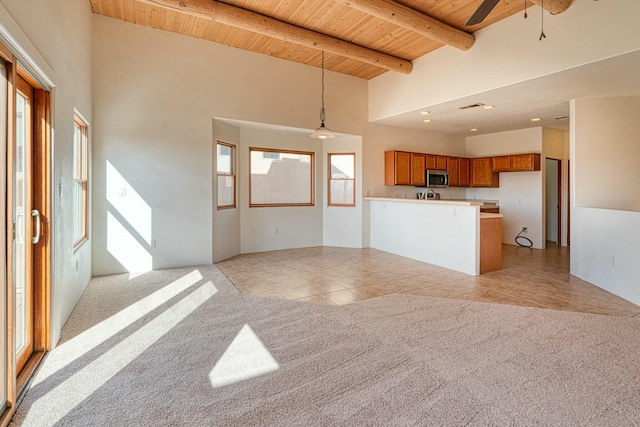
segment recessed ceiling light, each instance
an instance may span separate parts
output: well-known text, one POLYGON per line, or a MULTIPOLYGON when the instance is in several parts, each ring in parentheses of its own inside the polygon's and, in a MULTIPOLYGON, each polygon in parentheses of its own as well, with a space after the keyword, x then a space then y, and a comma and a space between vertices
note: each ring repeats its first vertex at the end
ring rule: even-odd
POLYGON ((483 105, 482 108, 483 109, 487 110, 488 109, 492 109, 495 107, 492 105, 483 105))
POLYGON ((532 122, 536 122, 541 120, 541 118, 532 118, 531 120, 532 122))
POLYGON ((423 111, 419 114, 426 115, 428 115, 432 112, 428 111, 423 111))
POLYGON ((422 121, 425 123, 429 123, 433 121, 430 119, 426 119, 422 121))
POLYGON ((478 131, 478 128, 471 128, 470 130, 471 132, 475 132, 478 131))

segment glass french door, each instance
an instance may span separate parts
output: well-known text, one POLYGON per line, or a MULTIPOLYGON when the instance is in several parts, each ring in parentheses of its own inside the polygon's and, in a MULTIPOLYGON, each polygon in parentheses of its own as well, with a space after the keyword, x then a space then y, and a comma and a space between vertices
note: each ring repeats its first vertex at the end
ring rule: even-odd
POLYGON ((51 135, 50 94, 4 45, 0 42, 0 164, 6 165, 5 173, 0 174, 0 222, 4 223, 0 231, 0 257, 4 261, 0 270, 0 358, 0 425, 5 425, 14 413, 19 397, 50 347, 50 301, 51 243, 48 230, 51 219, 51 135))
POLYGON ((33 137, 32 133, 33 125, 32 121, 33 89, 25 80, 18 76, 16 80, 15 121, 15 134, 13 192, 14 219, 15 225, 13 260, 13 280, 15 296, 14 323, 14 344, 16 363, 16 372, 19 374, 33 353, 33 290, 32 247, 37 241, 39 234, 38 226, 34 228, 34 222, 39 220, 39 213, 32 208, 32 173, 33 137))
MULTIPOLYGON (((9 335, 7 329, 7 297, 9 294, 7 291, 7 266, 5 262, 7 256, 5 243, 7 235, 3 227, 0 232, 0 255, 3 261, 0 271, 0 323, 2 327, 0 331, 0 342, 2 351, 0 351, 0 367, 2 371, 0 375, 1 384, 0 389, 0 410, 5 410, 7 401, 7 340, 9 335)), ((5 166, 7 161, 7 139, 8 83, 8 68, 7 64, 4 60, 0 59, 0 162, 5 166)), ((7 176, 3 174, 0 177, 0 204, 2 205, 0 211, 0 221, 3 225, 6 224, 6 214, 7 210, 6 201, 6 190, 7 176)))

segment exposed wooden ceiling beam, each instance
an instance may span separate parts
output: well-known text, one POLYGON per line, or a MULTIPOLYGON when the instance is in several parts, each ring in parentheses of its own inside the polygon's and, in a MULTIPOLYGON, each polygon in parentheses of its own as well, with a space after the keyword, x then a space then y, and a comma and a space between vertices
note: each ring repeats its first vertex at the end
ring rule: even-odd
POLYGON ((407 74, 412 71, 412 62, 351 43, 330 36, 274 19, 264 15, 234 6, 211 0, 136 0, 139 2, 162 7, 220 23, 300 45, 350 58, 385 69, 407 74))
POLYGON ((544 8, 546 10, 555 15, 563 12, 568 9, 571 4, 573 0, 529 0, 533 3, 544 8))
POLYGON ((394 1, 390 0, 336 0, 339 2, 376 17, 408 29, 444 44, 452 46, 465 51, 470 49, 473 45, 475 41, 475 37, 471 34, 451 26, 429 16, 394 1))

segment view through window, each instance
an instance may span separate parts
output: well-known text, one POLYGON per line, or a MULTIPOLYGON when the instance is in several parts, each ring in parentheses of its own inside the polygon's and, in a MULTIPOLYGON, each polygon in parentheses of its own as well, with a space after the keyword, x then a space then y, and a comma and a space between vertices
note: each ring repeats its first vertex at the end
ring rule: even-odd
POLYGON ((351 207, 355 206, 355 153, 330 153, 328 161, 329 167, 328 206, 342 206, 351 207))
POLYGON ((314 152, 291 151, 259 148, 250 148, 250 207, 280 206, 314 206, 314 152))
POLYGON ((217 142, 217 205, 218 209, 236 208, 236 146, 232 144, 221 142, 217 142))
POLYGON ((88 206, 88 124, 76 113, 74 119, 74 159, 75 163, 74 172, 74 187, 73 199, 74 207, 73 211, 74 215, 73 221, 74 247, 78 246, 87 238, 88 206))

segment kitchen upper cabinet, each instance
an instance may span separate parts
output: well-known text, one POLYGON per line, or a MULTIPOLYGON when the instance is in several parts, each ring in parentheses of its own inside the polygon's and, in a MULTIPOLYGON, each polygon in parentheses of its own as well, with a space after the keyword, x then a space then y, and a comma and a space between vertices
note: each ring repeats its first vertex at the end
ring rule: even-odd
POLYGON ((500 156, 492 158, 492 172, 504 172, 511 171, 511 156, 500 156))
POLYGON ((498 156, 492 157, 492 170, 495 172, 528 171, 540 171, 540 154, 532 153, 524 154, 502 156, 498 156))
POLYGON ((449 177, 449 187, 456 187, 460 186, 459 174, 460 170, 460 158, 454 157, 449 157, 447 163, 447 169, 449 177))
POLYGON ((466 158, 459 158, 459 187, 469 187, 471 183, 470 176, 470 159, 466 158))
POLYGON ((447 161, 448 157, 446 156, 433 155, 427 154, 426 157, 426 169, 447 171, 447 161))
POLYGON ((411 153, 399 151, 385 151, 385 185, 412 185, 411 178, 412 163, 411 158, 411 153))
POLYGON ((471 159, 471 187, 499 187, 499 175, 497 172, 493 172, 492 167, 492 157, 487 157, 485 158, 477 158, 471 159))
POLYGON ((411 153, 411 179, 412 185, 417 186, 425 186, 426 184, 425 178, 426 162, 426 154, 411 153))
POLYGON ((511 171, 540 171, 540 154, 534 153, 527 154, 511 155, 511 171))

